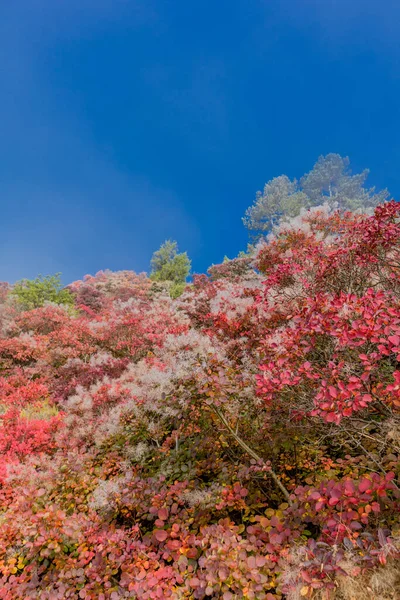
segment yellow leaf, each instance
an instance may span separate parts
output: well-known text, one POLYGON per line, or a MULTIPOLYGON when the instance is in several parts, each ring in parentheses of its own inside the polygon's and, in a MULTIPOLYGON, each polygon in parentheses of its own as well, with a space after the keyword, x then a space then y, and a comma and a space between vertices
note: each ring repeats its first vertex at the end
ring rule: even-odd
POLYGON ((307 595, 308 595, 309 589, 309 587, 307 586, 303 586, 300 591, 300 595, 304 597, 307 595))
POLYGON ((270 520, 265 517, 260 517, 260 524, 262 528, 263 526, 265 530, 266 527, 269 527, 270 521, 270 520))

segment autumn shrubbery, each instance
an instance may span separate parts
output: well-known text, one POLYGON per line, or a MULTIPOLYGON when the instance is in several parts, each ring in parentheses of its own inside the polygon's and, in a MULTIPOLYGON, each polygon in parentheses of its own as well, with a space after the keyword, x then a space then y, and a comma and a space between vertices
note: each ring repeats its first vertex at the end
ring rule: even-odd
POLYGON ((103 272, 68 286, 75 309, 52 302, 28 310, 13 298, 12 288, 2 287, 0 354, 0 599, 222 598, 227 599, 365 598, 366 589, 385 598, 395 597, 399 556, 400 345, 399 204, 382 203, 371 216, 315 208, 283 226, 248 255, 212 267, 207 275, 196 276, 177 300, 170 297, 168 290, 140 274, 103 272))

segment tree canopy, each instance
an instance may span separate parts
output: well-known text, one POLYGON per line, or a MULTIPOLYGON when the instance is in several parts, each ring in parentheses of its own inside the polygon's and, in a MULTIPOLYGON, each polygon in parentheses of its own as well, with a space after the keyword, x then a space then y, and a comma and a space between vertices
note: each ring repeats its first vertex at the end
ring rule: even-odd
POLYGON ((68 289, 64 289, 61 283, 61 273, 53 275, 43 276, 39 275, 36 279, 24 279, 16 283, 12 290, 12 294, 23 309, 28 310, 41 307, 47 302, 58 304, 73 305, 73 297, 68 289))
POLYGON ((176 241, 166 240, 154 254, 151 260, 151 272, 150 277, 153 281, 170 283, 170 292, 172 297, 176 297, 180 295, 184 289, 186 280, 189 275, 191 266, 191 262, 186 252, 182 253, 178 253, 178 246, 176 241))
POLYGON ((367 169, 358 174, 351 173, 349 157, 342 157, 338 154, 331 153, 325 156, 320 156, 311 171, 303 176, 300 180, 291 180, 285 175, 278 176, 266 183, 262 192, 257 192, 254 203, 246 211, 243 221, 247 229, 257 238, 268 232, 283 219, 298 216, 301 210, 322 205, 327 203, 331 208, 337 208, 341 210, 362 211, 373 208, 388 198, 388 193, 386 189, 378 193, 372 188, 364 187, 369 172, 367 169))

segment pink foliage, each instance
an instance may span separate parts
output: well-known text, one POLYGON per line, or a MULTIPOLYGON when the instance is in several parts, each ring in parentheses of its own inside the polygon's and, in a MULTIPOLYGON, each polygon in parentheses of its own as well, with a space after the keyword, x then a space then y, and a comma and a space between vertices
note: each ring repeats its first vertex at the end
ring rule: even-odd
POLYGON ((68 286, 75 298, 75 310, 51 305, 19 313, 9 300, 9 287, 0 285, 0 571, 0 599, 35 599, 202 598, 279 600, 301 584, 310 598, 315 590, 335 588, 335 576, 345 576, 344 558, 350 556, 359 573, 398 558, 396 523, 399 508, 400 308, 399 204, 390 202, 378 207, 373 216, 312 211, 259 245, 255 254, 212 266, 208 275, 196 275, 181 297, 174 301, 143 274, 100 272, 68 286))

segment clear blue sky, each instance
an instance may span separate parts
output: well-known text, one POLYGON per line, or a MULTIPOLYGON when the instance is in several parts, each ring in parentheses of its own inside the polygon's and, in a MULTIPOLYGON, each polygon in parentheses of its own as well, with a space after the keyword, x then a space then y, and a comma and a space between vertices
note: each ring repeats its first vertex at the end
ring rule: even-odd
POLYGON ((151 254, 167 238, 176 239, 181 250, 187 250, 198 273, 227 255, 233 256, 246 247, 247 237, 240 218, 266 180, 283 173, 297 178, 310 169, 319 155, 334 151, 350 157, 354 171, 370 168, 369 184, 388 188, 393 196, 400 198, 400 2, 394 0, 52 0, 4 0, 0 4, 0 117, 0 281, 62 271, 65 283, 104 268, 147 270, 151 254))

